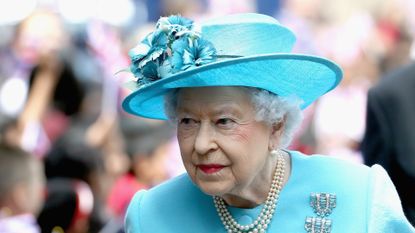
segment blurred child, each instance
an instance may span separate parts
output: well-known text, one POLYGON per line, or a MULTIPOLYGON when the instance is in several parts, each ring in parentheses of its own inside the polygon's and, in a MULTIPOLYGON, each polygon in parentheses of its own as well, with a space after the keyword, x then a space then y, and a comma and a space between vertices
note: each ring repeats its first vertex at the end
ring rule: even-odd
POLYGON ((141 189, 146 189, 160 183, 169 177, 167 170, 167 158, 169 151, 170 142, 173 135, 173 129, 164 122, 141 120, 136 118, 132 119, 124 116, 121 120, 121 126, 127 153, 129 156, 131 164, 129 172, 117 180, 110 193, 108 200, 108 206, 115 216, 123 216, 125 210, 128 204, 135 192, 141 189))
POLYGON ((35 218, 43 204, 43 192, 45 180, 42 163, 33 156, 19 149, 3 145, 0 145, 0 233, 38 233, 39 229, 35 218))
POLYGON ((91 215, 93 208, 93 195, 91 190, 87 184, 81 180, 65 178, 53 178, 47 182, 47 195, 44 206, 39 216, 38 221, 43 233, 65 232, 66 233, 85 233, 89 232, 89 224, 91 215))
POLYGON ((87 144, 85 138, 84 129, 73 124, 71 128, 60 137, 56 141, 48 153, 45 158, 45 171, 48 179, 61 178, 65 178, 81 180, 89 185, 93 195, 93 209, 90 217, 89 218, 89 233, 99 232, 99 231, 108 219, 107 213, 103 204, 106 196, 105 181, 108 178, 104 168, 102 155, 101 151, 87 144))

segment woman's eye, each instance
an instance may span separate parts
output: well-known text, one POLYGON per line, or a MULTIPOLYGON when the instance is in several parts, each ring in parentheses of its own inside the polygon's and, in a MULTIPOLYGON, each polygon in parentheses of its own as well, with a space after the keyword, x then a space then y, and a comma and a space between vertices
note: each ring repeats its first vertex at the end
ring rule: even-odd
POLYGON ((180 125, 183 125, 187 126, 192 125, 197 123, 194 119, 188 118, 182 118, 179 122, 180 125))
POLYGON ((223 127, 230 127, 234 125, 235 121, 231 120, 233 119, 227 118, 222 118, 218 120, 217 120, 216 124, 223 127))

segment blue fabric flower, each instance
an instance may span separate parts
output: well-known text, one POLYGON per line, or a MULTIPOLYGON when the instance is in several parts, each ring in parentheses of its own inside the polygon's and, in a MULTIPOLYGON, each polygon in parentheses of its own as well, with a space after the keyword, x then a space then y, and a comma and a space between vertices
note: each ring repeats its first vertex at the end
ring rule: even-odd
POLYGON ((142 86, 151 83, 160 79, 166 76, 170 73, 171 73, 171 68, 170 63, 166 60, 165 60, 161 62, 157 61, 151 61, 147 63, 142 68, 138 69, 138 68, 134 66, 131 68, 131 72, 134 73, 135 77, 137 78, 136 83, 137 81, 138 86, 142 86))
POLYGON ((154 31, 156 32, 151 33, 139 44, 135 47, 129 51, 129 55, 132 62, 130 69, 134 76, 138 78, 137 82, 140 84, 144 84, 161 78, 159 76, 157 73, 157 68, 163 61, 168 47, 167 45, 168 41, 165 33, 159 30, 154 31))
POLYGON ((143 68, 142 66, 141 72, 142 76, 136 81, 141 85, 147 84, 157 80, 160 79, 158 72, 158 69, 159 65, 155 62, 148 62, 143 68))
POLYGON ((136 81, 139 86, 141 86, 150 83, 159 79, 161 79, 160 78, 157 71, 158 64, 154 62, 148 62, 144 67, 140 68, 136 66, 132 65, 130 66, 130 70, 134 75, 137 79, 136 81))
POLYGON ((193 39, 189 37, 184 37, 175 41, 172 46, 173 55, 171 59, 171 65, 174 72, 183 71, 188 69, 192 67, 196 67, 210 63, 216 60, 216 50, 210 41, 199 38, 193 39))
POLYGON ((168 40, 167 39, 166 34, 161 31, 157 30, 150 34, 139 44, 128 52, 132 63, 140 69, 144 67, 149 61, 154 61, 158 59, 162 55, 166 52, 168 40))
POLYGON ((139 86, 145 85, 170 75, 175 72, 182 71, 194 67, 200 66, 214 61, 216 57, 216 50, 210 42, 202 39, 200 33, 193 30, 193 21, 177 15, 167 17, 162 17, 157 23, 155 31, 151 33, 135 47, 129 51, 129 55, 132 62, 130 70, 136 78, 139 86))
POLYGON ((158 29, 160 29, 164 31, 171 30, 172 27, 176 27, 176 28, 180 26, 181 27, 188 30, 192 30, 193 26, 193 21, 189 19, 182 17, 179 15, 171 15, 173 16, 165 17, 161 17, 158 21, 156 27, 158 29))
POLYGON ((189 19, 182 17, 179 15, 172 15, 172 16, 160 18, 157 23, 156 28, 161 30, 165 32, 167 36, 169 41, 169 45, 170 45, 176 40, 180 38, 184 35, 186 35, 197 36, 198 34, 192 30, 193 28, 193 21, 189 19))

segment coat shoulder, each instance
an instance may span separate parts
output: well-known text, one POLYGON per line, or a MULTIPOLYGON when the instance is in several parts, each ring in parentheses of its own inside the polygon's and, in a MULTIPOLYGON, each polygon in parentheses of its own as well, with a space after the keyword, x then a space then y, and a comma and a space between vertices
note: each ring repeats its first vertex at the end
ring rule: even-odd
POLYGON ((152 232, 152 233, 165 232, 171 232, 171 226, 181 226, 181 232, 192 232, 192 229, 204 228, 208 229, 210 226, 205 225, 211 222, 206 220, 217 216, 214 207, 212 198, 199 190, 192 182, 187 174, 183 174, 159 185, 147 191, 140 191, 136 193, 127 210, 125 221, 125 229, 127 233, 152 232))
POLYGON ((369 173, 371 172, 371 168, 365 165, 344 160, 335 157, 323 155, 313 155, 307 156, 299 153, 298 158, 298 167, 302 168, 303 166, 309 172, 313 173, 317 176, 324 176, 324 180, 335 183, 339 182, 343 179, 347 179, 349 181, 356 179, 360 180, 364 177, 368 177, 369 173))
POLYGON ((409 89, 414 87, 415 83, 415 62, 410 64, 402 67, 398 69, 392 71, 387 74, 380 80, 378 84, 371 88, 369 94, 380 94, 385 95, 398 93, 402 92, 402 89, 409 89))

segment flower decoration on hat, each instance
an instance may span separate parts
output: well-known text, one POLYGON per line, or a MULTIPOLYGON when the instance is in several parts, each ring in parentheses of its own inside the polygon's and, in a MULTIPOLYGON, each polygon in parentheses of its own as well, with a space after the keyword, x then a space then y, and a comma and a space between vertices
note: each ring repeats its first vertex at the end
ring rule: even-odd
POLYGON ((131 59, 132 64, 130 68, 131 72, 137 77, 141 84, 145 84, 159 79, 158 69, 160 68, 160 63, 167 49, 167 37, 162 31, 156 31, 151 33, 139 44, 128 52, 131 59))
POLYGON ((173 43, 172 48, 174 52, 171 61, 172 68, 174 72, 185 70, 191 67, 196 67, 213 62, 215 59, 216 51, 213 45, 208 41, 201 38, 192 39, 187 37, 180 38, 182 39, 177 40, 173 43))
POLYGON ((130 70, 137 79, 137 85, 142 86, 151 83, 172 74, 215 61, 216 57, 216 50, 212 43, 202 38, 200 33, 193 29, 193 21, 174 14, 173 16, 160 18, 156 25, 155 31, 151 33, 135 47, 129 51, 131 62, 130 70))
POLYGON ((193 31, 193 21, 189 19, 176 15, 171 15, 173 16, 165 17, 161 17, 157 23, 156 28, 161 30, 168 34, 167 35, 169 39, 169 44, 171 45, 174 41, 174 40, 178 39, 185 34, 189 34, 193 36, 198 36, 198 33, 195 31, 193 31))
POLYGON ((148 62, 157 60, 167 49, 167 37, 162 31, 156 31, 149 34, 142 42, 128 52, 130 56, 132 62, 137 65, 138 69, 144 67, 148 62))

